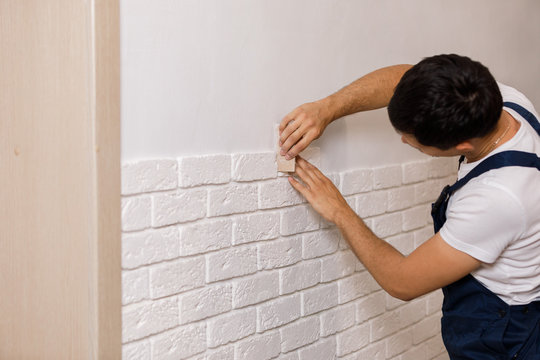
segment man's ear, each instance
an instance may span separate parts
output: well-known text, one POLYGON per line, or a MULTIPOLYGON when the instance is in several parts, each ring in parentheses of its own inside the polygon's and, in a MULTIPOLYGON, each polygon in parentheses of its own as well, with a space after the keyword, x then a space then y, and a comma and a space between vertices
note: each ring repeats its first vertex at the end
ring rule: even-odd
POLYGON ((470 141, 466 140, 456 145, 455 148, 457 150, 460 152, 464 153, 468 153, 474 150, 474 146, 470 141))

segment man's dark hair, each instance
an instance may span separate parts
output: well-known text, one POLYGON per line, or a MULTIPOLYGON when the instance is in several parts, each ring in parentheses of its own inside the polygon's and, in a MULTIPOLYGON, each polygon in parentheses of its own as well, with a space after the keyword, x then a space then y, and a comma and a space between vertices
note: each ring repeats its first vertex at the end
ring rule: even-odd
POLYGON ((502 111, 502 97, 496 81, 485 66, 467 57, 453 54, 449 55, 440 55, 426 58, 410 69, 404 74, 397 86, 388 107, 388 112, 391 122, 397 131, 408 134, 412 134, 420 144, 446 150, 466 140, 487 135, 494 129, 502 111))

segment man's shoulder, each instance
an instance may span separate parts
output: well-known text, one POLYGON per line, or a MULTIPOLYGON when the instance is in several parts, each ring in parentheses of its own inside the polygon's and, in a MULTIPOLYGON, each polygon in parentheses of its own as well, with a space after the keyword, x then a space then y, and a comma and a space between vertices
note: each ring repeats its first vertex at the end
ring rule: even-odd
POLYGON ((534 111, 534 107, 531 101, 521 92, 515 88, 505 84, 497 82, 504 102, 513 102, 518 104, 524 107, 530 111, 534 111))

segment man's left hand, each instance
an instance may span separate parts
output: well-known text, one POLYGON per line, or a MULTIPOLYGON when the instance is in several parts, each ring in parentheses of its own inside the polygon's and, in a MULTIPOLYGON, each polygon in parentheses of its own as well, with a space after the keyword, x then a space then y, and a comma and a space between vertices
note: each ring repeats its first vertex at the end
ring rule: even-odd
POLYGON ((327 220, 334 223, 347 216, 354 215, 354 211, 350 207, 337 188, 327 177, 323 175, 321 171, 304 159, 298 156, 296 163, 296 173, 302 182, 298 181, 292 177, 289 177, 289 181, 294 188, 299 191, 319 214, 327 220))

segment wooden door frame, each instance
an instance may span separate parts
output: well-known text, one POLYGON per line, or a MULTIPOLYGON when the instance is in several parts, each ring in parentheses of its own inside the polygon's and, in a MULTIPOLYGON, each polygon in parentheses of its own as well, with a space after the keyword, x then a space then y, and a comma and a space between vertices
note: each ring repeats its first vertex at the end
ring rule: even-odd
POLYGON ((121 216, 121 160, 120 71, 120 17, 119 0, 94 0, 95 76, 96 81, 95 85, 96 111, 95 122, 96 140, 97 230, 95 256, 93 263, 98 267, 94 272, 97 277, 97 283, 93 285, 96 290, 96 299, 97 308, 93 317, 97 322, 94 337, 98 340, 95 349, 95 359, 106 359, 121 358, 122 341, 121 336, 121 216))
POLYGON ((120 187, 120 51, 119 0, 1 0, 0 6, 0 130, 0 276, 0 358, 4 359, 121 359, 121 232, 120 187))

